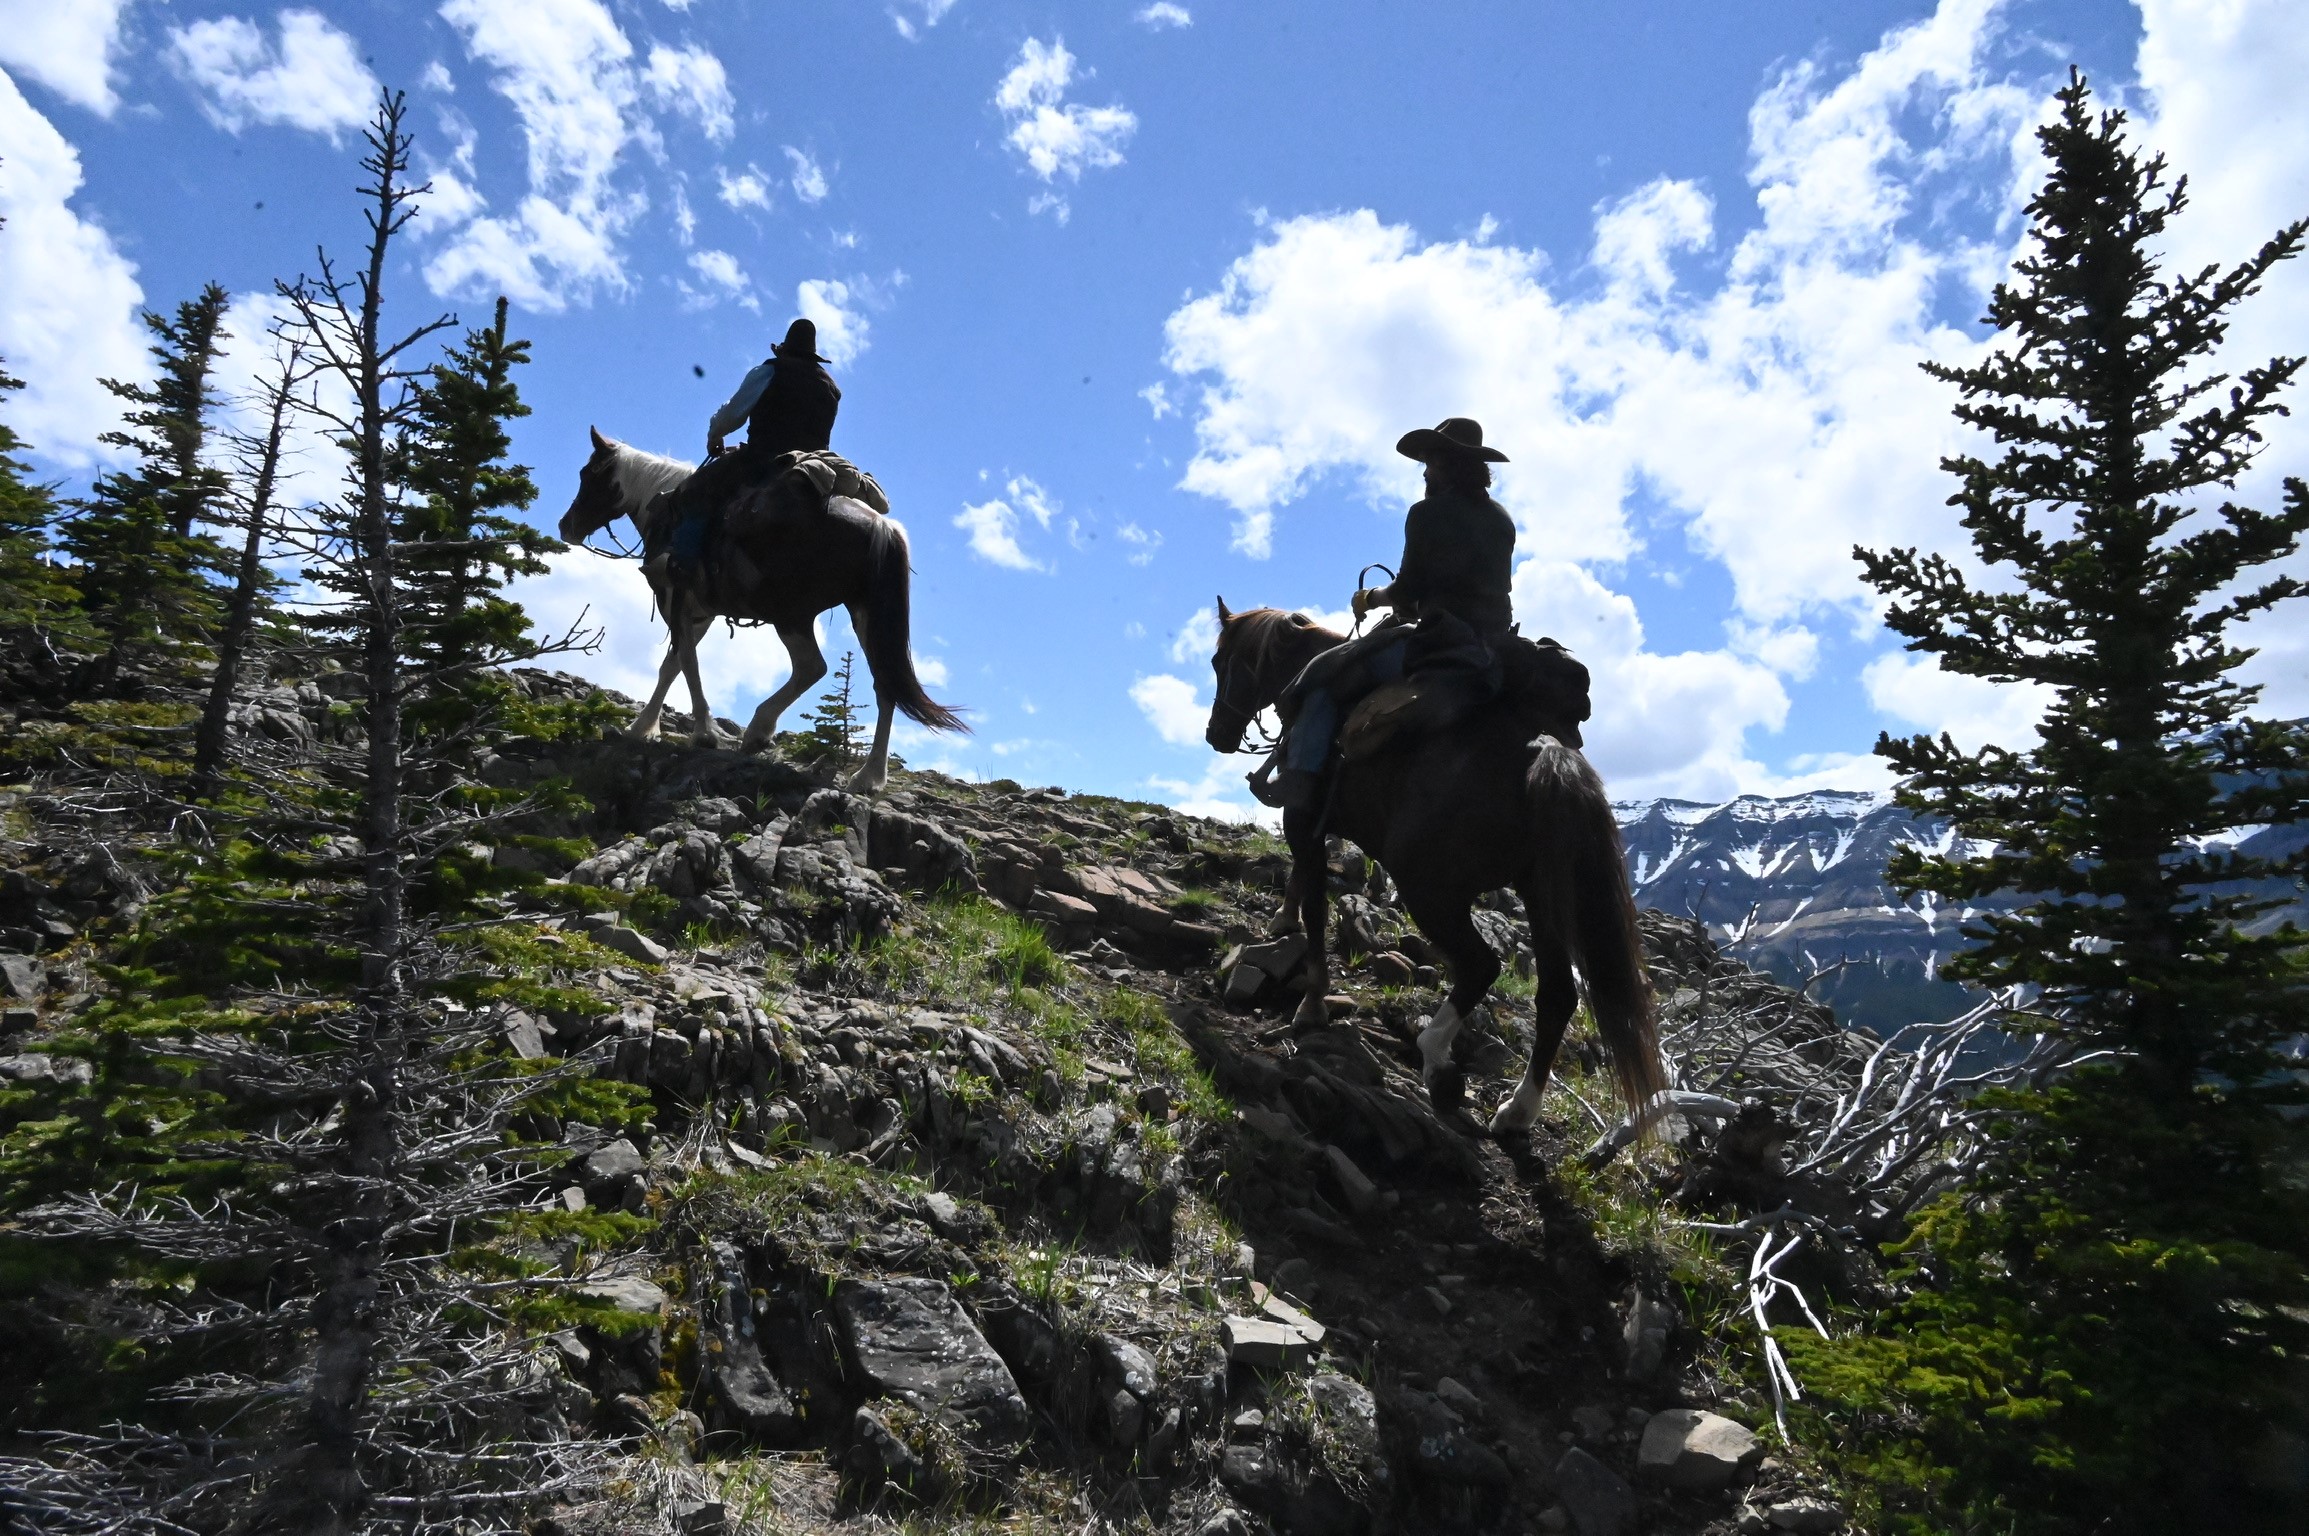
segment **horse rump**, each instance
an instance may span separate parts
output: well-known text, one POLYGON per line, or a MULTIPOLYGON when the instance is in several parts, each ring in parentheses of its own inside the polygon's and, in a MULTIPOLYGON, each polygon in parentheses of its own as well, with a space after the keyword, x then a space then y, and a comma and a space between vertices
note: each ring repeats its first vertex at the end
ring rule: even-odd
POLYGON ((869 553, 864 632, 860 637, 877 693, 915 722, 934 729, 966 733, 971 729, 956 710, 930 699, 918 678, 910 654, 910 552, 902 526, 893 519, 862 510, 855 515, 864 521, 869 553))
POLYGON ((1643 959, 1641 937, 1617 824, 1601 780, 1578 751, 1549 735, 1536 740, 1525 784, 1538 834, 1531 887, 1552 909, 1530 914, 1535 925, 1545 921, 1569 943, 1588 1006, 1608 1052, 1619 1091, 1631 1112, 1665 1087, 1658 1047, 1655 1000, 1643 959))

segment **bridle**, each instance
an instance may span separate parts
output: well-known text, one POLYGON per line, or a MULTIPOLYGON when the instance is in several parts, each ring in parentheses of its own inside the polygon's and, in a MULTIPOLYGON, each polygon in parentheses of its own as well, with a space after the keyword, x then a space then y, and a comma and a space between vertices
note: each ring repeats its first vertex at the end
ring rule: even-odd
MULTIPOLYGON (((1259 717, 1267 706, 1261 703, 1247 708, 1229 698, 1230 691, 1245 680, 1246 661, 1242 649, 1229 657, 1214 683, 1214 704, 1239 715, 1244 721, 1243 732, 1232 752, 1270 752, 1280 739, 1280 733, 1260 724, 1259 717)), ((1257 678, 1253 676, 1247 679, 1253 691, 1257 689, 1257 678)))
POLYGON ((631 515, 622 509, 623 492, 616 492, 620 510, 615 510, 603 522, 576 541, 579 546, 604 557, 639 560, 642 553, 638 547, 627 547, 611 529, 620 516, 632 521, 631 515), (597 535, 607 535, 617 546, 609 550, 598 547, 590 541, 597 535))

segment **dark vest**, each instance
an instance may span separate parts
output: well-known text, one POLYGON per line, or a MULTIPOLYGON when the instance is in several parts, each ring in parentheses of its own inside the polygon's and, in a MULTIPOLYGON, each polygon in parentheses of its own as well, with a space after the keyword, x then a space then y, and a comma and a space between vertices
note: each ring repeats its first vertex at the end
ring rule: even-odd
POLYGON ((826 370, 812 359, 773 358, 773 376, 748 415, 748 447, 754 451, 774 455, 799 450, 827 450, 840 403, 840 390, 826 370))

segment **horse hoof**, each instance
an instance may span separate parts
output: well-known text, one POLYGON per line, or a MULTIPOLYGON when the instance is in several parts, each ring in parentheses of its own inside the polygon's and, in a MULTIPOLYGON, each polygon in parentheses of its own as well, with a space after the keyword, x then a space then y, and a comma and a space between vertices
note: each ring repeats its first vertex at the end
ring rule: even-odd
POLYGON ((1320 992, 1310 992, 1301 1000, 1290 1022, 1293 1030, 1324 1028, 1329 1024, 1327 1007, 1320 992))
POLYGON ((1430 1069, 1423 1076, 1431 1107, 1440 1115, 1449 1115, 1460 1108, 1465 1098, 1466 1081, 1464 1071, 1453 1065, 1430 1069))

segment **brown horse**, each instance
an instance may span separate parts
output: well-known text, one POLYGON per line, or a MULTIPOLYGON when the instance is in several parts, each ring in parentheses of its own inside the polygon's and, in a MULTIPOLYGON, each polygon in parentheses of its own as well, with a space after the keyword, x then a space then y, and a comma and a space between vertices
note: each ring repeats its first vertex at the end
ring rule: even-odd
MULTIPOLYGON (((1524 900, 1537 964, 1533 1051, 1522 1081, 1490 1122, 1495 1134, 1527 1129, 1534 1121, 1566 1027, 1583 990, 1631 1110, 1663 1088, 1653 1003, 1617 826, 1601 783, 1582 755, 1547 732, 1548 722, 1506 705, 1485 711, 1451 732, 1399 743, 1336 770, 1327 819, 1311 811, 1286 813, 1283 829, 1294 859, 1290 900, 1309 940, 1297 1024, 1322 1025, 1328 984, 1323 835, 1332 831, 1354 842, 1386 870, 1415 922, 1448 960, 1452 984, 1448 998, 1419 1035, 1424 1081, 1438 1109, 1457 1104, 1464 1081, 1451 1059, 1452 1042, 1499 974, 1500 962, 1471 920, 1475 900, 1486 891, 1512 887, 1524 900)), ((1275 701, 1309 659, 1348 638, 1302 616, 1267 608, 1231 614, 1221 599, 1213 705, 1205 739, 1218 752, 1239 752, 1249 721, 1275 701)))
MULTIPOLYGON (((686 676, 693 706, 693 741, 717 747, 723 740, 705 699, 696 658, 696 644, 717 616, 772 625, 790 655, 790 677, 756 710, 740 745, 750 752, 768 745, 783 711, 827 673, 813 630, 816 616, 836 606, 846 607, 872 675, 879 711, 871 754, 850 785, 871 794, 883 788, 894 709, 931 728, 963 732, 969 728, 953 710, 930 699, 917 678, 910 655, 910 573, 908 544, 902 526, 862 503, 838 495, 822 503, 783 478, 738 497, 723 516, 720 539, 701 581, 679 590, 654 589, 673 636, 654 693, 627 730, 635 738, 655 737, 665 698, 677 671, 686 676)), ((577 543, 622 515, 630 520, 647 548, 654 519, 671 515, 671 494, 695 468, 685 461, 649 454, 595 431, 576 495, 560 523, 560 537, 577 543)))

